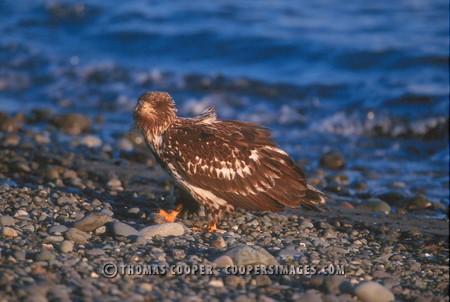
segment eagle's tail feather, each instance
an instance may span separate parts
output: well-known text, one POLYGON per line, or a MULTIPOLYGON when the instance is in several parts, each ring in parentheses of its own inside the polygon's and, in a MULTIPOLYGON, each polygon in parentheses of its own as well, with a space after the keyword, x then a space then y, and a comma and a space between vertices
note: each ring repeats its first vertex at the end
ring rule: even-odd
POLYGON ((320 212, 327 209, 326 202, 327 198, 331 198, 330 197, 321 191, 312 186, 308 184, 307 190, 306 192, 305 199, 302 205, 304 207, 307 209, 316 211, 320 212))

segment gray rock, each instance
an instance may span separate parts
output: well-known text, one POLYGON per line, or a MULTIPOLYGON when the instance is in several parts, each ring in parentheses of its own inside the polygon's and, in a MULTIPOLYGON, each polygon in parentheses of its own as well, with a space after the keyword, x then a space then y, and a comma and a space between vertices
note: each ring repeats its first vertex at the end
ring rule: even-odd
POLYGON ((65 237, 56 235, 52 236, 52 235, 50 236, 46 236, 48 237, 44 238, 44 242, 47 243, 58 243, 63 241, 65 237))
POLYGON ((88 249, 84 252, 88 255, 104 255, 105 253, 105 251, 99 248, 94 248, 92 249, 88 249))
POLYGON ((385 202, 381 200, 377 199, 371 199, 357 207, 359 208, 357 209, 374 212, 381 212, 387 214, 391 213, 391 207, 385 202))
POLYGON ((111 210, 105 208, 101 210, 100 209, 100 213, 103 213, 111 217, 115 215, 114 214, 111 210))
POLYGON ((74 228, 67 229, 69 230, 65 232, 65 238, 74 242, 78 244, 84 244, 88 242, 88 241, 91 237, 90 235, 78 229, 74 228))
POLYGON ((300 226, 304 228, 308 228, 309 229, 314 227, 314 225, 309 221, 305 220, 304 222, 303 220, 300 226))
POLYGON ((69 240, 65 240, 61 242, 59 246, 59 250, 64 253, 67 253, 73 251, 73 249, 74 245, 72 241, 69 240))
POLYGON ((399 201, 395 203, 396 206, 400 208, 404 208, 408 210, 409 211, 419 211, 424 210, 431 207, 432 205, 431 201, 429 201, 423 194, 419 194, 415 196, 410 198, 406 198, 399 201))
POLYGON ((21 250, 17 251, 16 250, 13 254, 14 258, 18 260, 25 260, 26 258, 26 252, 21 250))
POLYGON ((331 169, 340 169, 344 167, 346 163, 342 155, 342 154, 339 153, 335 151, 330 151, 321 157, 320 162, 321 165, 326 168, 331 169))
POLYGON ((89 117, 79 114, 75 114, 72 113, 68 114, 64 114, 58 115, 51 119, 51 123, 60 129, 64 133, 71 135, 78 135, 83 132, 88 130, 91 126, 91 120, 89 117))
POLYGON ((54 253, 48 250, 43 250, 36 255, 35 260, 38 261, 49 261, 54 259, 55 257, 54 253))
POLYGON ((284 248, 285 249, 280 250, 278 256, 282 258, 293 258, 299 255, 301 253, 296 250, 295 245, 290 245, 284 248))
POLYGON ((140 209, 136 207, 132 207, 134 208, 130 208, 127 212, 127 216, 129 217, 133 217, 137 218, 143 215, 142 214, 142 213, 140 209))
POLYGON ((84 216, 83 218, 79 220, 74 223, 74 227, 82 231, 89 232, 91 232, 107 223, 108 222, 113 221, 111 217, 105 213, 97 212, 99 213, 95 213, 84 216))
POLYGON ((139 231, 132 227, 124 223, 120 222, 117 221, 110 224, 109 226, 112 233, 115 237, 119 237, 121 236, 125 237, 132 236, 139 236, 141 233, 139 231))
POLYGON ((56 204, 60 206, 68 204, 71 204, 76 202, 76 199, 72 197, 64 196, 62 196, 57 199, 56 204))
POLYGON ((292 301, 311 302, 319 302, 323 301, 322 298, 322 294, 318 291, 313 289, 309 289, 311 290, 308 290, 304 293, 301 294, 297 293, 293 294, 291 298, 293 300, 292 301))
POLYGON ((62 225, 55 225, 50 227, 49 227, 47 231, 50 234, 63 233, 69 229, 66 226, 62 225))
POLYGON ((257 246, 250 246, 243 244, 239 244, 227 250, 224 254, 225 255, 230 257, 235 265, 254 265, 258 264, 267 265, 276 265, 277 263, 276 259, 269 253, 261 247, 257 246))
POLYGON ((215 259, 213 262, 217 267, 224 267, 231 266, 235 263, 233 263, 233 259, 231 257, 224 255, 222 255, 215 259))
POLYGON ((98 136, 94 135, 86 135, 81 139, 79 143, 82 145, 86 146, 89 148, 96 148, 101 146, 102 145, 102 141, 98 136))
POLYGON ((336 294, 340 293, 340 287, 344 280, 345 280, 344 276, 337 275, 333 275, 331 276, 327 276, 324 280, 324 287, 326 292, 330 294, 336 294))
POLYGON ((179 223, 165 223, 163 224, 153 225, 140 230, 140 232, 145 239, 150 239, 157 235, 164 237, 169 236, 180 236, 184 234, 184 226, 179 223))
POLYGON ((97 227, 99 228, 95 229, 95 234, 100 235, 105 233, 106 231, 106 227, 104 226, 100 226, 102 227, 97 227))
POLYGON ((0 226, 14 226, 15 224, 14 218, 8 215, 3 215, 5 216, 0 216, 0 226))
POLYGON ((16 237, 18 236, 18 232, 14 229, 9 227, 3 227, 1 230, 1 234, 5 237, 16 237))
POLYGON ((390 205, 394 205, 397 202, 404 199, 405 198, 404 195, 398 192, 394 191, 389 191, 391 192, 387 192, 377 195, 376 197, 386 202, 390 205))
POLYGON ((360 299, 365 302, 385 302, 394 301, 395 299, 394 295, 387 289, 382 285, 378 283, 373 281, 369 281, 358 285, 355 289, 355 295, 360 299))
POLYGON ((51 301, 55 301, 66 302, 72 301, 71 297, 70 299, 70 294, 72 291, 71 289, 64 285, 56 285, 51 287, 48 293, 48 296, 52 298, 51 301))

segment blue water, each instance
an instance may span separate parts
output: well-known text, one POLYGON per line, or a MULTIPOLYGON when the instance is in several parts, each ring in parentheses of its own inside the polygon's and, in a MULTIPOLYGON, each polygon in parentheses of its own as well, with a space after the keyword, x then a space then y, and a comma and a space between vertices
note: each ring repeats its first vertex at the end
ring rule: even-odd
MULTIPOLYGON (((275 139, 296 158, 312 161, 311 171, 324 151, 338 149, 349 161, 349 168, 365 169, 382 175, 378 180, 369 180, 372 191, 388 190, 393 182, 405 182, 407 193, 424 192, 434 201, 448 203, 449 2, 420 0, 363 2, 321 1, 143 1, 24 1, 4 0, 0 4, 0 110, 12 112, 46 106, 56 111, 85 111, 92 115, 103 114, 112 129, 123 132, 132 127, 131 112, 139 95, 145 90, 167 90, 175 97, 181 114, 194 115, 211 105, 216 106, 221 118, 251 120, 272 127, 275 139)), ((366 178, 363 174, 356 173, 356 178, 366 178)))

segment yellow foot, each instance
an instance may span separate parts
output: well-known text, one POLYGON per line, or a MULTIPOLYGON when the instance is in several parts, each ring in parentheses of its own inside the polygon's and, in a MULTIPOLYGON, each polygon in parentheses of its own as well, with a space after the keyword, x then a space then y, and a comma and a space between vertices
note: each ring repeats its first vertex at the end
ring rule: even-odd
POLYGON ((192 230, 195 231, 213 232, 225 233, 226 231, 218 229, 216 223, 212 224, 211 224, 206 227, 202 228, 196 227, 192 227, 192 230))
POLYGON ((183 209, 183 205, 181 203, 177 208, 169 213, 163 210, 161 210, 157 213, 159 214, 165 218, 167 222, 173 222, 183 209))

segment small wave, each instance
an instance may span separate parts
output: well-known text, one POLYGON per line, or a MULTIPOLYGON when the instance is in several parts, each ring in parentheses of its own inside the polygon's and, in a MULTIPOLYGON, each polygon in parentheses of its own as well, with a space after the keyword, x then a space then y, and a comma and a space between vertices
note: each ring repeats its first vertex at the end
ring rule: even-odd
POLYGON ((428 140, 439 140, 448 139, 448 132, 449 122, 448 117, 443 116, 429 117, 412 120, 381 114, 376 114, 370 110, 367 114, 339 112, 327 117, 312 123, 310 127, 314 131, 334 133, 344 136, 370 136, 379 137, 402 138, 412 138, 428 140))

